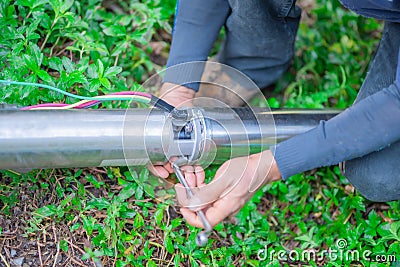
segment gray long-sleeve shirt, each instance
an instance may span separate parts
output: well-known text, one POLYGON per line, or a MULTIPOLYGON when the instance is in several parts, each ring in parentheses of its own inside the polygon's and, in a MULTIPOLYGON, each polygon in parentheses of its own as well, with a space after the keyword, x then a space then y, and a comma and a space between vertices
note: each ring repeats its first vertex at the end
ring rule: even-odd
MULTIPOLYGON (((385 89, 369 96, 329 121, 321 121, 320 125, 306 133, 302 134, 283 142, 272 148, 275 154, 275 158, 281 173, 284 179, 294 174, 318 167, 331 165, 346 160, 356 158, 381 149, 395 142, 400 140, 400 62, 397 67, 397 77, 396 82, 385 89)), ((220 29, 224 24, 229 12, 229 6, 227 0, 179 0, 170 55, 167 66, 193 61, 206 60, 211 48, 217 37, 220 29)), ((376 15, 383 19, 400 22, 400 8, 397 1, 385 1, 369 0, 363 1, 343 0, 344 5, 363 15, 370 16, 376 15)), ((196 85, 190 85, 192 89, 197 90, 196 85)))
POLYGON ((297 173, 323 166, 333 165, 343 161, 359 157, 384 148, 397 141, 400 140, 400 84, 396 83, 362 100, 335 117, 327 121, 321 121, 319 126, 303 134, 296 136, 273 147, 277 164, 284 179, 297 173))

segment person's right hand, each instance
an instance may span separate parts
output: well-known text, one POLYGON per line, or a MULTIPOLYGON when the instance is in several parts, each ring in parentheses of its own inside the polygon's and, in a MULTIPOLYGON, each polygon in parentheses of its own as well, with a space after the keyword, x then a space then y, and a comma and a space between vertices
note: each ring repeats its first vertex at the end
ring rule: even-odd
POLYGON ((260 188, 266 184, 281 179, 281 175, 277 164, 271 151, 267 150, 260 153, 251 155, 248 157, 240 157, 232 159, 224 163, 218 170, 213 180, 208 184, 204 184, 204 172, 201 174, 199 166, 196 170, 195 174, 190 177, 191 181, 189 186, 197 186, 192 188, 193 196, 189 197, 186 192, 185 188, 180 184, 175 185, 178 202, 182 205, 181 212, 183 216, 190 225, 197 227, 204 227, 201 219, 196 212, 198 210, 203 210, 207 219, 212 227, 214 226, 230 215, 236 214, 255 193, 260 188))
MULTIPOLYGON (((164 83, 158 93, 157 92, 158 97, 177 108, 183 106, 190 107, 193 105, 192 101, 195 95, 195 91, 189 88, 175 84, 169 83, 164 83)), ((167 178, 173 171, 172 167, 170 162, 168 162, 163 165, 155 166, 148 166, 149 171, 154 175, 163 178, 167 178)))
POLYGON ((164 83, 158 93, 158 97, 175 107, 179 107, 186 106, 184 107, 189 107, 193 106, 192 101, 195 96, 195 91, 189 88, 180 85, 169 83, 164 83))

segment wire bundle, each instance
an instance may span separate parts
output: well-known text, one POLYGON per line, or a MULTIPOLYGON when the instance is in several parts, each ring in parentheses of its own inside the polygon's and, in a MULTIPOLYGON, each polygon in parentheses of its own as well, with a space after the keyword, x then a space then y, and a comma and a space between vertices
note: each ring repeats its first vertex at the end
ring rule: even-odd
POLYGON ((9 85, 14 85, 31 86, 40 87, 52 90, 74 98, 81 99, 81 101, 73 104, 53 103, 49 103, 39 104, 31 106, 21 108, 21 110, 32 110, 55 109, 84 109, 92 107, 97 105, 104 101, 124 100, 129 101, 133 101, 143 103, 157 107, 167 112, 172 112, 175 108, 164 101, 148 93, 131 91, 119 92, 114 93, 101 96, 89 97, 81 96, 70 93, 57 88, 52 86, 36 83, 20 82, 12 81, 0 80, 0 84, 1 83, 9 85))
POLYGON ((185 110, 177 109, 163 100, 155 96, 148 93, 131 91, 119 92, 114 93, 101 96, 89 97, 81 96, 70 93, 57 88, 52 86, 37 83, 33 83, 12 81, 2 80, 0 78, 0 84, 2 83, 8 85, 20 85, 25 86, 40 87, 52 90, 60 93, 64 95, 82 100, 74 104, 54 103, 47 103, 24 107, 19 110, 32 110, 55 109, 62 109, 66 110, 71 109, 86 109, 94 106, 99 104, 104 101, 123 100, 139 102, 154 106, 168 113, 173 117, 180 120, 188 120, 188 112, 185 110))
POLYGON ((35 109, 35 110, 39 109, 43 110, 44 109, 84 109, 92 107, 97 105, 104 101, 119 100, 131 100, 137 102, 146 103, 146 104, 150 103, 152 95, 146 93, 138 92, 127 91, 125 92, 119 92, 105 95, 101 96, 92 97, 93 100, 82 100, 78 102, 73 104, 69 104, 49 103, 35 105, 21 108, 21 110, 30 110, 35 109))

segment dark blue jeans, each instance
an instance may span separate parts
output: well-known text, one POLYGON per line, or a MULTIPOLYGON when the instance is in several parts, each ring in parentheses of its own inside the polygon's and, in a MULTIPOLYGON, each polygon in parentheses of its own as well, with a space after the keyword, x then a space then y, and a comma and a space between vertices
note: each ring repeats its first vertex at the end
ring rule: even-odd
MULTIPOLYGON (((397 64, 397 56, 400 46, 400 5, 400 1, 368 0, 341 0, 342 4, 348 8, 361 15, 386 21, 384 31, 379 46, 375 55, 370 64, 366 78, 357 97, 356 102, 387 87, 395 81, 397 64)), ((400 199, 400 142, 398 142, 378 152, 372 153, 360 158, 354 159, 345 163, 345 175, 354 186, 358 190, 367 198, 374 201, 388 201, 400 199)))
POLYGON ((295 6, 295 0, 274 0, 270 1, 260 0, 245 1, 239 0, 228 0, 231 10, 225 24, 226 33, 226 37, 221 50, 216 57, 217 61, 231 66, 241 71, 251 78, 261 89, 271 84, 280 77, 287 68, 294 54, 294 44, 301 13, 301 9, 295 6))
MULTIPOLYGON (((362 157, 345 162, 345 170, 344 174, 357 190, 367 198, 374 201, 388 201, 400 199, 400 141, 380 151, 371 153, 362 157)), ((364 82, 357 97, 356 102, 389 86, 395 81, 397 64, 397 56, 399 52, 400 44, 400 23, 386 22, 384 30, 379 46, 375 55, 370 64, 369 69, 364 82)), ((378 109, 380 107, 373 107, 378 109)))

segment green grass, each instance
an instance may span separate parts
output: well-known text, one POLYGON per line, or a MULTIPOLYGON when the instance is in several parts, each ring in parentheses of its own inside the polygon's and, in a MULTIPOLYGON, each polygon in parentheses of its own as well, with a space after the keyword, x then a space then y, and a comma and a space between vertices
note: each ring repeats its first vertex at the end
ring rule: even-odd
MULTIPOLYGON (((8 171, 0 171, 0 254, 9 262, 11 247, 17 247, 17 255, 26 250, 41 252, 43 261, 52 266, 57 254, 63 256, 60 265, 83 266, 263 266, 306 266, 331 265, 390 266, 390 263, 370 262, 366 260, 352 262, 344 257, 326 257, 322 260, 295 262, 281 259, 272 251, 294 250, 300 253, 306 249, 329 250, 338 249, 337 240, 346 239, 347 245, 342 251, 370 252, 374 255, 396 255, 400 261, 400 201, 379 204, 370 202, 358 194, 335 166, 296 175, 287 181, 268 185, 255 195, 236 217, 236 223, 228 222, 217 225, 206 248, 197 248, 194 239, 199 230, 187 225, 181 217, 173 197, 161 203, 151 196, 140 181, 150 179, 147 169, 136 168, 132 174, 125 168, 50 170, 37 170, 24 174, 8 171), (274 255, 260 262, 263 255, 274 255)), ((155 56, 162 57, 168 51, 169 34, 173 18, 174 1, 122 1, 118 2, 41 0, 0 0, 0 79, 46 83, 71 92, 89 96, 135 88, 140 90, 140 84, 163 66, 152 61, 155 56), (155 41, 164 46, 160 55, 151 48, 155 41)), ((351 105, 361 84, 370 60, 379 40, 382 23, 360 17, 340 7, 339 2, 319 0, 313 8, 307 8, 307 17, 300 26, 296 56, 290 69, 278 83, 272 97, 268 101, 272 107, 304 107, 309 108, 332 107, 344 108, 351 105)), ((0 86, 0 103, 27 105, 52 101, 71 103, 77 100, 47 90, 15 86, 0 86)), ((104 107, 126 107, 126 103, 114 102, 104 107)), ((212 177, 217 167, 206 169, 207 177, 212 177)), ((5 266, 4 260, 0 259, 0 266, 5 266)), ((36 263, 40 262, 39 256, 35 256, 36 263)))

